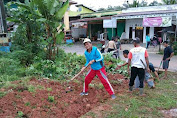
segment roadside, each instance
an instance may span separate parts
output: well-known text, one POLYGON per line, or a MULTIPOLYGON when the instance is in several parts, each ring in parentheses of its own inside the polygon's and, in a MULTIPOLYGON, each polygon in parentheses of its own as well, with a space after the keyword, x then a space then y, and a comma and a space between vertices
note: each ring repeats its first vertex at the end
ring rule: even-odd
POLYGON ((170 72, 168 78, 169 79, 162 80, 157 84, 155 89, 149 89, 146 85, 145 90, 146 97, 139 97, 138 94, 139 90, 134 90, 132 94, 125 92, 124 94, 120 93, 117 93, 118 98, 113 101, 108 101, 91 110, 91 111, 81 117, 82 118, 123 118, 137 118, 142 117, 149 118, 176 118, 177 116, 177 94, 173 94, 177 92, 177 88, 176 81, 177 83, 176 77, 176 73, 174 73, 170 72))
MULTIPOLYGON (((153 46, 150 46, 149 50, 148 48, 147 50, 149 54, 149 59, 152 64, 153 62, 153 65, 157 68, 158 68, 162 59, 162 55, 156 53, 158 53, 158 45, 155 49, 153 46)), ((77 53, 79 55, 83 55, 85 50, 84 45, 83 46, 82 42, 77 42, 73 45, 63 45, 60 47, 66 51, 64 52, 71 53, 69 52, 73 53, 77 53)), ((177 72, 177 56, 173 56, 170 62, 169 71, 176 72, 177 72)), ((120 57, 122 60, 126 60, 125 59, 122 54, 122 51, 126 49, 129 50, 134 47, 133 46, 132 44, 122 44, 122 50, 120 50, 120 57)), ((95 46, 99 43, 97 42, 93 42, 93 46, 94 44, 95 46)), ((146 47, 144 46, 146 45, 142 44, 143 47, 146 47)))

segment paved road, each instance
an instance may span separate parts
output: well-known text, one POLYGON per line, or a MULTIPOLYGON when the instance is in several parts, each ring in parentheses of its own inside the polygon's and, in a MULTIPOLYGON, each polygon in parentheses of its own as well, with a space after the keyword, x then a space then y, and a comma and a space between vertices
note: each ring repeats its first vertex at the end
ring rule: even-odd
MULTIPOLYGON (((147 50, 149 54, 149 59, 151 63, 154 63, 152 64, 156 67, 159 67, 161 59, 162 59, 162 55, 157 54, 158 50, 158 47, 154 48, 155 47, 149 46, 151 47, 147 50)), ((70 46, 65 45, 64 44, 61 48, 65 50, 65 52, 78 53, 76 54, 83 55, 85 50, 84 45, 80 42, 78 42, 76 43, 75 44, 70 46)), ((169 70, 172 71, 177 72, 177 56, 175 56, 171 59, 170 64, 169 70)), ((122 44, 122 49, 120 52, 120 56, 122 60, 126 60, 125 59, 122 54, 122 50, 126 49, 131 50, 129 49, 133 48, 133 45, 131 44, 122 44)), ((93 45, 96 45, 97 43, 98 42, 94 42, 93 45)), ((144 46, 143 43, 142 46, 144 46)))

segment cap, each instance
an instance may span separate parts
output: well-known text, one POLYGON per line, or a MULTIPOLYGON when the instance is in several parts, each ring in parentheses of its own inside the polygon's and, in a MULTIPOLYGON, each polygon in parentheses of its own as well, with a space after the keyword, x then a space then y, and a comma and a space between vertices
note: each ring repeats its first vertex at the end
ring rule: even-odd
POLYGON ((85 38, 83 42, 83 44, 87 42, 91 42, 91 40, 87 38, 85 38))
POLYGON ((133 39, 133 42, 138 43, 140 43, 140 38, 137 37, 133 39))

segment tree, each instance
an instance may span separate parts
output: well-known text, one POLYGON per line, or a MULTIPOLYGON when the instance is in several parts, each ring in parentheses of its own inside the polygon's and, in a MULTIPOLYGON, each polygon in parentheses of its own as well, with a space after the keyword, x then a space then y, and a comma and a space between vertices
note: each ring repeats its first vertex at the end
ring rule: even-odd
POLYGON ((140 4, 139 0, 133 0, 133 3, 131 5, 128 0, 126 2, 126 3, 123 4, 124 7, 127 8, 139 7, 143 7, 147 6, 147 2, 146 2, 143 0, 140 4))
POLYGON ((103 8, 100 8, 96 11, 105 11, 107 9, 103 8))
POLYGON ((26 27, 26 36, 28 40, 29 43, 34 43, 32 42, 38 39, 42 39, 41 38, 37 37, 40 35, 37 33, 44 33, 41 35, 43 39, 42 41, 43 45, 45 45, 48 51, 47 56, 48 59, 55 59, 57 43, 58 45, 64 37, 64 33, 62 31, 64 26, 63 21, 63 17, 69 5, 69 0, 68 0, 65 2, 57 0, 25 0, 25 3, 15 2, 13 2, 9 3, 9 7, 12 4, 16 4, 18 7, 18 9, 11 11, 11 17, 7 19, 14 22, 15 22, 19 24, 19 26, 23 26, 26 27))
MULTIPOLYGON (((21 63, 28 66, 28 65, 32 63, 33 59, 40 53, 45 51, 43 49, 44 43, 43 43, 45 35, 45 30, 42 24, 43 23, 36 20, 40 18, 40 15, 38 11, 35 7, 35 5, 33 1, 29 2, 29 0, 25 0, 25 2, 24 3, 16 2, 10 2, 7 4, 8 14, 9 17, 7 19, 8 21, 15 22, 18 26, 17 31, 16 31, 11 39, 13 40, 13 44, 11 50, 13 51, 17 51, 19 55, 21 55, 20 60, 21 58, 21 63), (17 7, 16 9, 12 8, 11 5, 16 5, 17 7)), ((45 53, 43 54, 44 58, 45 58, 45 53)))
POLYGON ((25 0, 25 2, 24 3, 16 2, 10 2, 7 4, 8 8, 8 12, 10 17, 7 18, 8 21, 14 22, 20 26, 22 26, 26 27, 26 36, 28 40, 28 43, 31 43, 33 41, 33 37, 34 35, 37 36, 38 34, 39 33, 35 31, 40 31, 36 28, 39 28, 37 24, 38 24, 37 19, 40 18, 40 14, 38 12, 35 8, 34 2, 33 1, 29 2, 29 0, 25 0), (13 4, 17 6, 17 9, 15 9, 11 8, 12 3, 13 4))
POLYGON ((149 6, 159 6, 161 4, 159 3, 158 2, 154 0, 154 1, 149 4, 149 6))
POLYGON ((60 41, 63 34, 62 30, 64 26, 63 21, 63 19, 62 19, 65 13, 69 6, 69 0, 68 0, 65 2, 64 2, 57 0, 33 0, 40 14, 41 18, 39 20, 43 22, 45 26, 47 35, 46 39, 48 42, 48 54, 49 52, 48 58, 50 59, 55 58, 56 51, 56 47, 57 45, 60 41))
POLYGON ((167 5, 173 4, 177 4, 177 1, 175 0, 162 0, 163 3, 167 5))

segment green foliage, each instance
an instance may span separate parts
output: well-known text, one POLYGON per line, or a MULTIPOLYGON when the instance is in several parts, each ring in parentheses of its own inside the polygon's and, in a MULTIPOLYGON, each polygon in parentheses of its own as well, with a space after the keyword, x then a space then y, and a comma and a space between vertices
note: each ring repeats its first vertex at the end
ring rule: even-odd
POLYGON ((19 114, 17 115, 19 118, 23 118, 24 114, 22 111, 18 111, 17 113, 19 114))
POLYGON ((47 88, 47 91, 52 91, 52 88, 47 88))
POLYGON ((26 102, 25 105, 26 106, 30 106, 30 102, 26 102))
POLYGON ((173 4, 177 4, 177 1, 175 0, 162 0, 164 4, 168 5, 173 4))
POLYGON ((173 45, 174 54, 177 55, 177 42, 174 42, 173 45))
POLYGON ((0 90, 0 98, 1 98, 6 95, 6 92, 1 92, 0 90))
POLYGON ((63 50, 60 50, 60 56, 56 57, 56 59, 55 61, 49 60, 44 60, 40 58, 36 57, 33 64, 28 67, 26 71, 26 74, 29 75, 34 75, 38 76, 51 78, 54 79, 65 79, 70 78, 77 73, 78 73, 84 64, 85 63, 85 59, 84 56, 77 56, 76 54, 72 54, 70 53, 66 54, 63 50))
POLYGON ((108 55, 104 55, 104 56, 105 63, 107 63, 109 64, 105 66, 106 68, 106 72, 113 73, 114 74, 118 73, 124 75, 126 77, 128 77, 129 76, 127 71, 127 67, 125 66, 120 69, 116 69, 118 65, 122 65, 124 62, 119 59, 116 59, 112 57, 112 54, 106 54, 108 55))
POLYGON ((50 102, 54 102, 54 96, 48 96, 48 101, 50 102))
POLYGON ((55 59, 56 50, 52 50, 55 49, 56 49, 57 43, 58 45, 61 41, 64 35, 64 33, 62 31, 63 27, 64 29, 64 24, 62 23, 62 19, 66 11, 69 6, 69 0, 68 0, 65 2, 64 2, 57 0, 33 0, 33 1, 36 6, 36 7, 40 14, 40 18, 37 20, 40 21, 44 24, 46 31, 46 39, 48 44, 46 45, 48 50, 48 59, 53 60, 55 59))
POLYGON ((15 76, 17 76, 21 77, 25 75, 25 71, 24 67, 20 65, 20 61, 19 60, 11 59, 7 57, 1 57, 0 60, 0 74, 2 75, 0 75, 2 79, 3 77, 5 78, 0 80, 3 81, 5 79, 9 81, 12 81, 18 77, 15 76))
POLYGON ((32 85, 29 85, 28 87, 28 91, 31 92, 35 92, 36 91, 36 87, 32 85))

